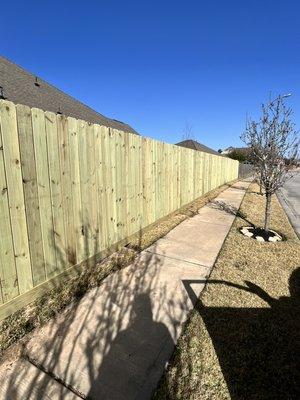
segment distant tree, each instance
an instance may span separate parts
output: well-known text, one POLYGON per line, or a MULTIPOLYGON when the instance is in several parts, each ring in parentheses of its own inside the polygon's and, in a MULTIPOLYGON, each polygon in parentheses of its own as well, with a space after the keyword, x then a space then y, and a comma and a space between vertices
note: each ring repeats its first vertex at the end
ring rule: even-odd
POLYGON ((218 153, 222 154, 220 153, 222 153, 222 149, 218 149, 218 153))
POLYGON ((237 149, 235 149, 231 151, 227 156, 232 159, 236 160, 242 163, 246 161, 247 161, 247 156, 245 152, 237 149))
POLYGON ((267 104, 263 104, 261 108, 261 117, 257 122, 250 119, 247 121, 246 128, 242 138, 246 145, 250 147, 251 157, 253 163, 256 169, 260 183, 263 188, 266 199, 264 228, 267 232, 269 228, 271 211, 271 196, 292 176, 290 165, 293 164, 297 156, 299 148, 299 142, 298 133, 295 129, 295 125, 292 121, 292 109, 286 106, 285 101, 286 96, 281 95, 276 98, 267 104), (289 163, 284 162, 288 159, 289 163))

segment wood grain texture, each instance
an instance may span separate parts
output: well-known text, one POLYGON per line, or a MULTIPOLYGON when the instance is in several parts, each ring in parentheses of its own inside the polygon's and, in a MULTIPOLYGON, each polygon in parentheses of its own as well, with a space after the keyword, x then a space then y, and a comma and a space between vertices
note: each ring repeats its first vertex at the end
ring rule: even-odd
POLYGON ((27 222, 28 236, 31 259, 31 265, 33 281, 34 286, 46 280, 46 274, 44 253, 42 233, 39 200, 37 174, 37 169, 35 155, 35 150, 32 123, 31 109, 27 106, 19 105, 17 107, 17 116, 19 139, 23 182, 25 206, 27 222))
POLYGON ((1 118, 0 121, 0 192, 0 228, 1 232, 0 239, 0 272, 1 294, 1 302, 5 302, 18 295, 19 293, 17 274, 15 260, 13 239, 10 215, 8 192, 6 175, 3 151, 3 146, 1 130, 1 118))
POLYGON ((53 230, 58 272, 63 271, 66 267, 67 263, 66 246, 66 237, 64 221, 64 214, 62 192, 61 168, 60 165, 59 149, 58 132, 56 114, 49 112, 45 112, 45 125, 47 140, 47 150, 49 174, 51 204, 53 219, 53 225, 52 230, 53 230))
POLYGON ((48 162, 47 144, 45 124, 45 116, 43 111, 35 108, 32 108, 32 121, 36 170, 38 195, 40 218, 42 237, 42 241, 44 253, 45 270, 46 274, 46 280, 58 273, 56 262, 56 252, 54 238, 52 209, 51 205, 50 182, 48 162))
POLYGON ((72 196, 72 189, 70 167, 70 151, 68 129, 68 119, 62 115, 57 115, 58 149, 58 156, 60 164, 60 176, 61 188, 63 217, 65 233, 65 252, 68 266, 76 264, 76 245, 74 223, 73 205, 72 196))
POLYGON ((14 251, 19 292, 23 293, 29 290, 33 287, 33 283, 31 265, 26 217, 22 175, 17 123, 16 112, 16 106, 12 103, 7 101, 0 104, 1 128, 3 151, 9 201, 11 226, 14 245, 14 251))

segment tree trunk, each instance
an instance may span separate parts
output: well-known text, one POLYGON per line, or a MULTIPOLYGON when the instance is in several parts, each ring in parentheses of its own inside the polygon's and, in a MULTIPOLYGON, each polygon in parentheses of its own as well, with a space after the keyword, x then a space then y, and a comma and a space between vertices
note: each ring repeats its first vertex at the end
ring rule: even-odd
POLYGON ((259 181, 260 189, 260 195, 264 194, 263 193, 262 186, 262 170, 260 173, 260 183, 259 181))
POLYGON ((270 194, 266 194, 266 198, 265 215, 265 220, 264 229, 267 231, 269 228, 270 219, 271 209, 271 196, 270 194))

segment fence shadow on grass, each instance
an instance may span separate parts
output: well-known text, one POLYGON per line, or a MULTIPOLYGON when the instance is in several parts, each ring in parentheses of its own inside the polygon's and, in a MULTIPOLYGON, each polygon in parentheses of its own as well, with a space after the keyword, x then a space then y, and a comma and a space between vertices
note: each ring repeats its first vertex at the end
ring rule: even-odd
MULTIPOLYGON (((95 399, 130 399, 150 397, 152 391, 164 370, 165 366, 173 351, 174 339, 177 335, 182 317, 186 312, 186 303, 175 308, 172 299, 173 294, 159 278, 158 272, 162 265, 162 258, 154 253, 142 252, 132 265, 108 276, 99 287, 93 288, 78 301, 74 301, 67 309, 40 329, 36 331, 24 346, 22 357, 3 378, 5 383, 0 391, 0 398, 5 400, 76 399, 80 398, 95 399)), ((90 254, 89 241, 86 238, 85 247, 86 254, 90 254)), ((95 267, 91 263, 86 269, 95 267)), ((93 254, 97 253, 96 247, 93 254)))
MULTIPOLYGON (((201 315, 207 330, 210 336, 232 400, 249 399, 300 399, 300 267, 292 273, 289 281, 290 297, 273 298, 260 287, 246 280, 246 286, 239 285, 221 280, 208 280, 208 284, 222 284, 257 295, 268 304, 268 308, 255 308, 207 307, 199 300, 196 307, 197 312, 201 315)), ((190 287, 191 283, 203 283, 203 281, 185 281, 184 285, 190 297, 195 301, 195 295, 190 287)))

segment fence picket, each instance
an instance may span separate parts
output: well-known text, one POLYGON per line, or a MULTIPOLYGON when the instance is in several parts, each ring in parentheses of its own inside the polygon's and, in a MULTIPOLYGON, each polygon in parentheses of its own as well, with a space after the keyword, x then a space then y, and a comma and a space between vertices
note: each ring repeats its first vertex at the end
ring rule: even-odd
POLYGON ((20 293, 24 293, 33 287, 33 283, 31 265, 25 209, 23 187, 19 146, 16 112, 16 108, 12 102, 1 102, 0 107, 1 128, 3 148, 4 160, 7 182, 7 187, 9 199, 10 214, 12 231, 14 243, 14 248, 19 291, 20 293))
POLYGON ((13 238, 12 233, 10 217, 9 203, 5 168, 3 152, 3 147, 1 129, 1 119, 0 121, 0 192, 0 229, 1 233, 0 238, 0 273, 1 293, 2 301, 5 302, 18 295, 19 293, 16 266, 14 252, 13 238))
POLYGON ((46 276, 46 280, 57 274, 56 255, 53 228, 53 222, 51 202, 49 173, 47 151, 47 146, 45 124, 45 116, 43 111, 35 108, 32 111, 32 122, 34 145, 34 150, 36 166, 36 170, 38 194, 40 217, 42 237, 42 242, 44 253, 44 257, 46 276))
POLYGON ((53 220, 53 231, 56 254, 58 272, 63 271, 66 267, 67 262, 66 253, 66 238, 64 222, 64 216, 62 192, 62 182, 60 172, 59 141, 58 143, 58 132, 56 115, 52 112, 45 112, 45 125, 47 141, 47 150, 49 174, 50 192, 52 210, 53 220))
POLYGON ((68 121, 66 117, 58 114, 57 117, 58 143, 58 155, 60 163, 60 171, 61 189, 62 199, 63 217, 65 232, 66 249, 65 249, 68 265, 76 265, 76 248, 74 224, 72 197, 72 192, 70 176, 70 152, 68 130, 68 121))
POLYGON ((31 110, 28 106, 18 105, 17 108, 17 118, 19 138, 24 193, 25 207, 26 211, 28 234, 29 248, 30 250, 33 281, 34 286, 45 281, 46 275, 44 255, 41 225, 41 219, 39 207, 39 202, 37 178, 34 145, 33 131, 32 126, 31 110))

